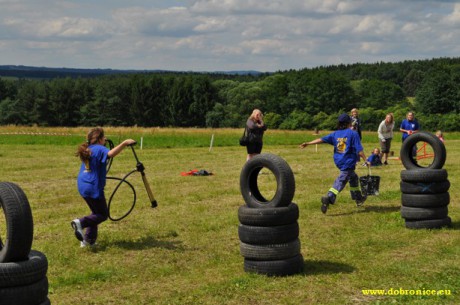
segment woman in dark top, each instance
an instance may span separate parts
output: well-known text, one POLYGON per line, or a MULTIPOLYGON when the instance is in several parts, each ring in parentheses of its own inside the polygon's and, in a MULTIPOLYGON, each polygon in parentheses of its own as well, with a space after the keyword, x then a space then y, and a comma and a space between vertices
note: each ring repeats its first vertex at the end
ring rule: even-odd
POLYGON ((262 112, 258 109, 254 109, 251 115, 248 119, 246 123, 248 129, 250 142, 247 146, 247 161, 249 160, 254 156, 261 153, 263 144, 263 136, 264 132, 267 128, 263 121, 263 116, 262 112))

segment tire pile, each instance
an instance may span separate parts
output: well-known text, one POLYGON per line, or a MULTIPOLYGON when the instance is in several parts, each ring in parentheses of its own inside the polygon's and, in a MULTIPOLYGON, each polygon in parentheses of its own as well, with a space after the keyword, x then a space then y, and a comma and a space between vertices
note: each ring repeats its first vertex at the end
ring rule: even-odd
POLYGON ((48 281, 47 276, 48 262, 46 256, 42 253, 31 249, 33 237, 33 223, 31 210, 27 197, 19 186, 13 183, 7 182, 0 182, 0 207, 3 211, 6 225, 6 232, 0 232, 0 305, 45 305, 50 304, 48 297, 48 281))
POLYGON ((240 252, 244 259, 244 268, 246 272, 262 274, 270 276, 284 276, 296 274, 303 271, 304 260, 300 250, 301 246, 299 238, 299 226, 297 221, 299 217, 298 205, 292 202, 295 190, 295 182, 293 173, 287 162, 278 156, 271 154, 262 154, 254 157, 245 164, 240 174, 240 189, 246 204, 241 206, 238 211, 239 225, 238 231, 240 242, 240 252), (261 194, 258 185, 259 172, 264 168, 268 168, 274 175, 277 183, 277 189, 272 199, 268 200, 261 194))
POLYGON ((447 171, 442 168, 446 159, 446 152, 444 144, 434 135, 426 132, 419 132, 408 137, 403 143, 401 150, 401 160, 406 170, 401 171, 401 177, 400 188, 402 193, 401 200, 402 204, 401 211, 401 215, 405 220, 405 224, 406 228, 415 229, 435 229, 445 227, 451 225, 451 219, 448 215, 448 206, 450 202, 450 196, 448 191, 450 187, 447 171), (424 141, 433 148, 434 153, 433 162, 427 167, 420 167, 412 156, 412 150, 416 143, 424 141))

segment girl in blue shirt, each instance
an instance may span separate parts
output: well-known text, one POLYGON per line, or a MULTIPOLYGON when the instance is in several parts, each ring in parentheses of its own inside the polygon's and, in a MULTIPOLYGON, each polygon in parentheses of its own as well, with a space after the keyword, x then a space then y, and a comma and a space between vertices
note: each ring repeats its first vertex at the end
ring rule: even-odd
POLYGON ((117 146, 110 150, 104 146, 106 141, 102 127, 97 127, 90 130, 87 136, 87 140, 79 146, 76 155, 82 162, 77 180, 78 190, 80 194, 86 202, 92 213, 82 218, 75 219, 70 223, 74 230, 76 238, 81 242, 81 247, 90 246, 94 245, 96 241, 98 233, 98 225, 108 218, 108 209, 106 200, 104 194, 104 189, 106 181, 106 170, 107 160, 116 156, 127 146, 136 143, 131 139, 125 140, 117 146), (85 232, 82 231, 86 228, 85 232))

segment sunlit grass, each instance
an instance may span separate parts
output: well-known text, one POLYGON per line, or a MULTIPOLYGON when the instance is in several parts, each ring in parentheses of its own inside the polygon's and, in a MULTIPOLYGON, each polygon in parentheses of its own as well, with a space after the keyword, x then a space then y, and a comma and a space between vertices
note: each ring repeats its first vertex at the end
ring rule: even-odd
MULTIPOLYGON (((296 189, 294 200, 300 207, 300 237, 305 264, 305 273, 289 277, 275 278, 248 274, 243 271, 243 258, 239 255, 238 222, 237 211, 243 200, 239 190, 239 175, 246 158, 245 148, 236 145, 241 130, 202 130, 188 129, 148 131, 155 135, 150 139, 144 129, 107 129, 107 135, 148 139, 142 150, 137 146, 136 151, 146 170, 146 174, 159 205, 157 209, 152 209, 139 174, 135 173, 129 178, 139 198, 131 215, 119 222, 108 221, 101 225, 98 246, 95 250, 80 249, 69 224, 72 219, 90 212, 76 190, 76 177, 80 161, 73 155, 76 147, 83 139, 87 128, 63 130, 75 136, 45 136, 51 138, 65 139, 72 137, 68 142, 25 144, 22 135, 0 135, 1 181, 15 182, 23 188, 32 206, 34 221, 34 249, 44 252, 49 260, 50 297, 52 304, 324 304, 457 304, 460 287, 458 255, 460 251, 459 220, 459 173, 460 141, 450 137, 446 144, 448 154, 446 166, 451 184, 449 214, 454 223, 453 228, 438 230, 408 230, 400 214, 399 174, 403 167, 398 160, 392 159, 389 166, 373 168, 371 174, 381 176, 380 195, 370 197, 363 208, 357 208, 350 198, 348 186, 339 196, 336 204, 324 216, 320 210, 320 198, 331 185, 338 173, 332 161, 332 148, 327 145, 312 146, 300 151, 297 144, 315 137, 311 132, 267 132, 264 151, 279 155, 288 162, 295 175, 296 189), (400 289, 451 289, 453 297, 413 297, 407 296, 377 297, 363 296, 361 289, 400 289), (149 141, 163 131, 166 138, 175 137, 179 143, 182 136, 202 139, 206 145, 161 147, 149 146, 149 141), (206 169, 215 175, 205 177, 181 176, 181 172, 192 169, 206 169), (216 141, 224 143, 236 142, 231 146, 215 146, 209 150, 210 136, 214 133, 216 141), (288 141, 287 145, 271 144, 278 141, 288 141)), ((136 164, 131 151, 127 149, 116 157, 109 175, 120 178, 134 168, 136 164)), ((264 193, 269 197, 274 186, 270 172, 259 176, 264 193)), ((366 133, 363 143, 367 154, 377 143, 376 133, 366 133)), ((121 189, 116 200, 130 201, 129 194, 121 189)), ((357 166, 358 175, 367 175, 366 167, 357 166)), ((395 139, 392 150, 399 152, 401 142, 395 139)), ((107 196, 112 192, 108 185, 107 196)))

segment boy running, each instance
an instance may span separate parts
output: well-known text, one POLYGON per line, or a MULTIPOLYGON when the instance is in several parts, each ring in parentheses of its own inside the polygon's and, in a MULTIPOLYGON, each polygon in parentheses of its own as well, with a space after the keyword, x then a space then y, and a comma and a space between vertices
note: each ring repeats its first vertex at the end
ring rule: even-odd
POLYGON ((302 149, 309 145, 327 143, 334 146, 334 153, 333 157, 335 164, 339 169, 340 173, 333 185, 329 190, 326 196, 321 197, 322 205, 320 210, 326 214, 329 204, 335 204, 336 197, 344 188, 349 181, 351 197, 356 202, 357 206, 361 206, 366 201, 366 196, 361 193, 359 186, 359 180, 358 176, 355 172, 355 168, 360 156, 365 162, 366 159, 358 133, 350 129, 351 123, 351 118, 346 114, 341 114, 338 118, 338 125, 336 131, 326 136, 309 142, 305 142, 300 145, 302 149))

